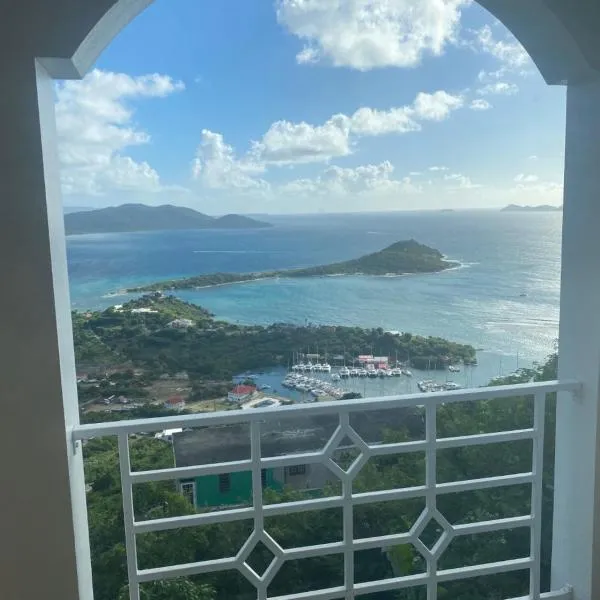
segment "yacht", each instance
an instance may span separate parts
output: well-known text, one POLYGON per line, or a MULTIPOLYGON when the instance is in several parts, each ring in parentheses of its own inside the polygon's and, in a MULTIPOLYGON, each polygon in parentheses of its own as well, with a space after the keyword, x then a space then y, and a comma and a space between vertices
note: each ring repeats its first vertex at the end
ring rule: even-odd
POLYGON ((348 378, 350 375, 350 370, 346 367, 345 366, 340 369, 339 374, 341 378, 348 378))
POLYGON ((322 364, 322 368, 323 372, 325 372, 330 373, 332 369, 330 364, 326 362, 322 364))
POLYGON ((338 380, 339 382, 341 378, 339 374, 334 373, 331 377, 332 381, 337 382, 338 380))
POLYGON ((405 369, 402 371, 403 375, 404 375, 408 377, 412 377, 413 375, 411 371, 406 369, 405 369))
POLYGON ((450 391, 462 389, 462 386, 454 382, 446 382, 443 386, 445 390, 450 391))

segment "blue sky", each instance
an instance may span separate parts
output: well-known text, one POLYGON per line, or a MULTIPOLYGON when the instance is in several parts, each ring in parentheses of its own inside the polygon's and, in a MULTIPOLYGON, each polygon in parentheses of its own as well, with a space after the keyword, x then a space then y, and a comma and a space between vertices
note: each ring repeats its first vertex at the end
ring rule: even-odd
POLYGON ((57 113, 66 206, 100 206, 131 202, 183 204, 208 213, 277 213, 496 207, 510 202, 561 204, 565 89, 548 87, 515 39, 479 5, 462 0, 325 0, 157 0, 116 38, 83 81, 59 83, 57 90, 57 113))

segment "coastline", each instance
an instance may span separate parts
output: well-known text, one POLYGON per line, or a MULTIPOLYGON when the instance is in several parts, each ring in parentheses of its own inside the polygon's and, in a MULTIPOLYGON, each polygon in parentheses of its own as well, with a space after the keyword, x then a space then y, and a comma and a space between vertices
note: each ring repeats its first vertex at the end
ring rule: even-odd
POLYGON ((149 290, 145 290, 143 285, 137 288, 125 288, 116 292, 110 292, 104 295, 104 297, 120 296, 134 294, 163 293, 175 293, 179 291, 199 290, 266 281, 271 281, 280 279, 287 280, 300 280, 351 277, 359 277, 379 279, 407 277, 412 276, 434 275, 470 267, 468 263, 463 263, 456 260, 444 258, 445 262, 454 265, 437 271, 425 272, 409 272, 401 273, 371 274, 358 272, 356 273, 341 273, 317 275, 299 275, 297 276, 280 274, 239 280, 235 281, 196 286, 182 287, 166 287, 162 289, 149 290))

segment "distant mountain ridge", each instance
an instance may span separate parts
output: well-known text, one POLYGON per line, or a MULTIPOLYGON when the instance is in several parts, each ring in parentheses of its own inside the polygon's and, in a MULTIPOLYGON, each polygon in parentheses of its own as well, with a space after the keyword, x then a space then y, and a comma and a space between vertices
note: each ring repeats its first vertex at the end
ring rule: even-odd
POLYGON ((501 211, 506 212, 558 212, 562 211, 562 205, 558 207, 550 205, 536 205, 532 206, 528 205, 519 205, 511 204, 501 209, 501 211))
POLYGON ((240 215, 230 214, 220 217, 212 217, 189 208, 170 205, 165 205, 154 207, 141 204, 125 204, 120 206, 81 212, 70 213, 65 215, 65 227, 67 235, 80 234, 170 230, 211 229, 253 229, 271 227, 271 224, 240 215))

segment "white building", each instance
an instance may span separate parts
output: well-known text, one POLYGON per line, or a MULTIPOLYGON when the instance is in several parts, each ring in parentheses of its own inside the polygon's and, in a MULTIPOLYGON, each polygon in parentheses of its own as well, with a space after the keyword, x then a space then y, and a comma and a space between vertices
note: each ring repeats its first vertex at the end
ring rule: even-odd
POLYGON ((230 402, 238 404, 246 402, 252 399, 256 392, 256 387, 249 385, 237 385, 228 393, 227 400, 230 402))
POLYGON ((184 398, 180 396, 175 396, 168 399, 164 402, 164 408, 174 411, 180 412, 185 409, 186 403, 184 398))
MULTIPOLYGON (((81 427, 79 421, 54 104, 54 80, 82 78, 116 34, 150 4, 151 0, 3 0, 0 21, 0 72, 3 84, 0 99, 0 276, 3 284, 0 299, 0 398, 11 398, 10 410, 3 413, 0 448, 6 459, 2 467, 0 529, 5 549, 0 564, 1 597, 12 600, 54 599, 93 600, 82 441, 94 436, 118 435, 122 459, 125 532, 131 600, 138 600, 140 582, 182 574, 206 572, 214 565, 204 563, 144 570, 137 565, 136 538, 142 526, 134 521, 127 434, 166 428, 161 420, 81 427)), ((540 405, 546 392, 559 392, 556 440, 556 461, 551 594, 540 595, 540 464, 535 459, 533 472, 522 474, 520 481, 531 483, 533 490, 532 514, 520 522, 532 530, 530 556, 517 561, 439 572, 435 558, 428 558, 429 571, 417 579, 435 599, 439 582, 524 568, 531 572, 530 598, 589 600, 600 598, 600 290, 600 234, 600 8, 595 0, 478 0, 519 38, 548 83, 567 89, 559 382, 518 388, 535 394, 540 405)), ((344 511, 344 540, 332 549, 343 553, 346 569, 341 589, 312 594, 314 598, 353 598, 358 595, 408 585, 406 581, 354 583, 353 556, 357 549, 389 544, 390 540, 354 540, 351 515, 355 501, 366 502, 373 497, 355 497, 351 488, 351 473, 341 476, 346 493, 328 502, 344 511)), ((498 485, 498 478, 448 484, 435 483, 435 458, 438 445, 489 443, 491 438, 438 440, 433 425, 424 444, 430 466, 424 491, 430 512, 439 494, 458 489, 498 485)), ((272 510, 257 499, 252 509, 258 534, 270 545, 278 568, 290 551, 276 546, 262 531, 264 514, 272 510)), ((267 598, 266 582, 251 575, 236 550, 228 568, 243 570, 258 589, 258 597, 267 598)), ((464 400, 516 394, 514 389, 493 388, 459 393, 464 400)), ((452 527, 449 535, 507 527, 507 521, 452 527)), ((540 459, 544 422, 538 418, 532 431, 519 432, 519 436, 532 436, 536 457, 540 459)), ((357 406, 370 410, 362 401, 334 404, 344 430, 348 411, 357 406)), ((260 467, 264 462, 258 452, 252 466, 256 489, 260 489, 260 467)), ((226 419, 252 419, 256 411, 231 411, 226 419)), ((295 558, 332 550, 320 546, 296 551, 295 558)), ((184 422, 198 426, 208 417, 190 414, 184 422)), ((252 420, 255 446, 260 437, 260 421, 252 420)), ((229 511, 227 518, 248 518, 247 508, 244 513, 229 511)), ((143 524, 143 531, 166 526, 163 519, 156 525, 143 524)), ((437 399, 424 401, 434 416, 437 399)), ((308 501, 297 504, 292 510, 310 510, 308 501)), ((328 405, 320 404, 305 410, 328 411, 328 405)), ((185 518, 198 524, 205 514, 185 518)), ((268 418, 278 418, 280 409, 273 409, 268 418)), ((494 439, 516 439, 513 433, 494 439)))
POLYGON ((167 327, 174 329, 187 329, 195 326, 195 322, 189 319, 176 319, 168 323, 167 327))

